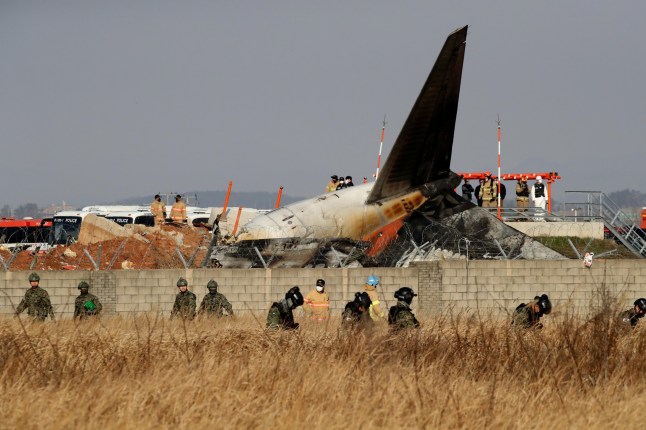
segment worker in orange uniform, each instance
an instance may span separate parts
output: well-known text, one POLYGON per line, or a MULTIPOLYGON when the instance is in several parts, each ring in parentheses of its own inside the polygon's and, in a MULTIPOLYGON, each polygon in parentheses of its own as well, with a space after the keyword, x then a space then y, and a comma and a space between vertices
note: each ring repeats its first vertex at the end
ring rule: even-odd
POLYGON ((371 302, 369 309, 369 315, 373 321, 378 321, 385 320, 386 315, 380 306, 380 303, 376 289, 379 284, 379 277, 372 275, 367 278, 366 284, 365 282, 364 287, 364 291, 367 292, 370 298, 371 302))
POLYGON ((175 195, 175 202, 171 209, 171 218, 174 223, 183 224, 187 224, 187 219, 186 206, 182 199, 181 195, 175 195))
POLYGON ((165 223, 166 215, 166 206, 162 203, 161 198, 159 194, 154 196, 154 200, 150 206, 151 213, 153 213, 155 226, 159 226, 165 223))
POLYGON ((307 294, 304 299, 303 308, 307 315, 309 313, 311 319, 321 322, 326 321, 329 315, 329 310, 330 302, 328 294, 325 291, 325 280, 319 278, 316 282, 316 287, 307 294))

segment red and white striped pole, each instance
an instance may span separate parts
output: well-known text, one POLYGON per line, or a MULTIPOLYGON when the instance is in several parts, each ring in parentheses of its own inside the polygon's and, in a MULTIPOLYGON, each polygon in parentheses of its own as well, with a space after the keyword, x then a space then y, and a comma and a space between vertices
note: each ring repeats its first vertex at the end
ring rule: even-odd
POLYGON ((380 143, 379 151, 378 156, 377 167, 375 175, 375 179, 377 179, 379 174, 381 157, 384 138, 386 121, 385 122, 386 116, 384 116, 384 119, 382 123, 382 127, 380 143))
POLYGON ((498 115, 497 125, 498 125, 497 129, 498 135, 498 172, 497 189, 498 193, 497 202, 498 209, 497 211, 498 219, 501 220, 501 197, 500 193, 501 189, 500 187, 501 173, 501 121, 498 115))

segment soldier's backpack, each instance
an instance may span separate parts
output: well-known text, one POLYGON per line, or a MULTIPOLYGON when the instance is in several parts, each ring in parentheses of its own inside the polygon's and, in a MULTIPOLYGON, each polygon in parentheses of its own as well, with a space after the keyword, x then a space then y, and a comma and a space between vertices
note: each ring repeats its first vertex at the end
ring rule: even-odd
POLYGON ((388 324, 391 325, 395 324, 400 308, 396 306, 392 306, 389 310, 388 317, 388 324))
POLYGON ((516 315, 521 314, 524 310, 526 306, 526 304, 525 303, 521 303, 515 308, 512 319, 511 324, 514 325, 516 317, 516 315))

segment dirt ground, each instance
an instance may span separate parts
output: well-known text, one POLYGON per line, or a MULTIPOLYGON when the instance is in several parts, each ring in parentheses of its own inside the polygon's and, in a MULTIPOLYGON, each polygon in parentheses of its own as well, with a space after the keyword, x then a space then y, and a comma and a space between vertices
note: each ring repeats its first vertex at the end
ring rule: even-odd
MULTIPOLYGON (((186 226, 165 225, 161 227, 165 234, 153 228, 146 228, 142 235, 148 243, 132 238, 119 238, 88 245, 77 243, 67 247, 59 246, 47 252, 41 252, 37 254, 31 251, 23 251, 19 253, 10 265, 10 270, 92 270, 96 268, 83 250, 86 250, 102 270, 111 269, 154 269, 183 268, 184 266, 176 251, 178 247, 187 263, 195 253, 191 267, 200 267, 206 255, 206 250, 210 240, 210 233, 207 229, 198 227, 194 228, 186 226)), ((11 257, 11 253, 5 249, 0 249, 0 255, 6 263, 11 257)))

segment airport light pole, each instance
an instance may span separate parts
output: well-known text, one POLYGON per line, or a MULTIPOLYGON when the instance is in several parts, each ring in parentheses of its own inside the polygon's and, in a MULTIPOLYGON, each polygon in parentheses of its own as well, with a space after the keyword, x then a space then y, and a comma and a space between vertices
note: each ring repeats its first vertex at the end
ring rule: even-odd
POLYGON ((499 220, 501 220, 501 204, 500 187, 501 181, 500 183, 501 177, 501 120, 498 114, 497 124, 498 146, 498 167, 497 190, 497 215, 499 220))
POLYGON ((386 117, 384 114, 384 118, 382 123, 382 127, 380 143, 379 151, 378 156, 377 167, 375 175, 375 180, 377 179, 379 174, 381 157, 384 138, 386 121, 386 117))

